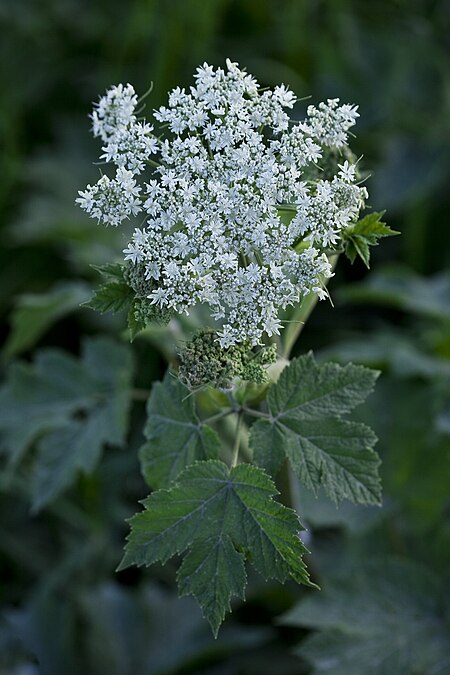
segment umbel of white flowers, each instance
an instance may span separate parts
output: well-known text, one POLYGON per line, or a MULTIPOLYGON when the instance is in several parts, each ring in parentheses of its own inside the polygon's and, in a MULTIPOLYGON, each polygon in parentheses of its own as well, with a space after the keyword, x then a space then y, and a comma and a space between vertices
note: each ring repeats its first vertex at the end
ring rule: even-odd
POLYGON ((338 245, 342 230, 357 219, 368 192, 356 183, 354 158, 347 148, 348 131, 358 117, 357 108, 334 99, 308 108, 305 120, 292 123, 285 109, 292 109, 297 99, 283 84, 272 89, 261 89, 254 78, 227 59, 226 70, 205 64, 197 69, 194 86, 187 91, 178 87, 169 94, 168 106, 154 111, 153 117, 167 133, 165 141, 154 135, 154 127, 137 116, 138 99, 131 84, 114 86, 102 97, 92 113, 93 133, 104 142, 101 158, 117 166, 114 178, 103 175, 95 186, 88 185, 76 202, 100 223, 117 226, 126 218, 144 213, 144 225, 136 229, 124 253, 126 262, 142 271, 142 285, 148 284, 148 302, 181 314, 199 303, 207 304, 219 327, 217 334, 222 348, 246 341, 257 345, 265 332, 269 336, 280 333, 279 309, 298 303, 306 293, 315 292, 322 300, 326 295, 323 281, 333 275, 325 250, 338 245))

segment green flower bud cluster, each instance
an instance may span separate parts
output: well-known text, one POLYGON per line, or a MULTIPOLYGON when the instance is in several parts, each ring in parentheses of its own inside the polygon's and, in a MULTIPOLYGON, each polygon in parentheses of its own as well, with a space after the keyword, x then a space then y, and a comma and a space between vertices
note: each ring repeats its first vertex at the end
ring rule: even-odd
POLYGON ((276 361, 277 357, 276 345, 264 346, 255 351, 252 348, 250 343, 242 343, 225 348, 220 346, 215 332, 211 330, 199 331, 179 354, 180 363, 179 372, 179 379, 190 388, 195 388, 205 385, 212 385, 218 388, 225 389, 231 388, 234 379, 238 379, 262 384, 268 381, 266 366, 276 361))
POLYGON ((173 311, 165 307, 160 307, 150 302, 147 298, 142 298, 136 297, 133 302, 131 311, 133 312, 136 323, 142 325, 143 328, 148 324, 153 322, 163 326, 168 324, 173 315, 173 311))
POLYGON ((141 263, 134 264, 128 264, 124 270, 124 278, 126 282, 135 292, 138 297, 145 298, 148 296, 153 289, 153 284, 145 278, 145 265, 141 263))

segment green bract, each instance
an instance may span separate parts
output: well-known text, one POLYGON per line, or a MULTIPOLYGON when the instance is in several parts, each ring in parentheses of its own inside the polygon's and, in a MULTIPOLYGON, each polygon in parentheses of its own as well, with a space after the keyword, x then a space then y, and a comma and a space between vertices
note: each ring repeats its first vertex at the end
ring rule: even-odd
POLYGON ((346 255, 353 264, 357 256, 361 258, 367 268, 369 268, 370 256, 370 246, 377 245, 380 238, 399 234, 399 232, 393 230, 380 220, 385 212, 378 213, 374 212, 367 215, 355 224, 350 226, 346 229, 344 234, 345 250, 346 255))

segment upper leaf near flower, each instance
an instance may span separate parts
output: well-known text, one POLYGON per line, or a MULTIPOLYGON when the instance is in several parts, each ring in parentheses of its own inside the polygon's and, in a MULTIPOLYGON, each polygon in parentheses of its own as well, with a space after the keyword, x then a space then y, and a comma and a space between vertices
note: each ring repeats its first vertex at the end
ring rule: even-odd
POLYGON ((148 484, 155 489, 169 486, 186 467, 198 460, 217 459, 220 445, 219 438, 213 429, 200 421, 195 412, 194 399, 187 388, 168 371, 163 382, 154 384, 147 406, 148 419, 144 431, 147 441, 141 448, 139 453, 142 471, 148 484))
POLYGON ((380 220, 385 212, 374 212, 367 215, 355 224, 350 226, 344 231, 345 253, 348 259, 353 263, 358 255, 362 260, 368 269, 370 266, 370 246, 377 245, 380 238, 401 234, 392 229, 380 220))
POLYGON ((333 500, 349 499, 354 502, 366 504, 379 504, 381 496, 380 480, 378 474, 379 457, 372 449, 376 442, 376 436, 370 428, 363 424, 341 418, 365 400, 372 390, 379 372, 351 364, 343 367, 333 363, 318 365, 310 353, 293 360, 283 371, 277 383, 270 388, 267 400, 269 415, 252 426, 250 436, 250 443, 254 451, 254 460, 273 474, 277 472, 284 460, 288 459, 300 480, 315 492, 321 484, 333 500))

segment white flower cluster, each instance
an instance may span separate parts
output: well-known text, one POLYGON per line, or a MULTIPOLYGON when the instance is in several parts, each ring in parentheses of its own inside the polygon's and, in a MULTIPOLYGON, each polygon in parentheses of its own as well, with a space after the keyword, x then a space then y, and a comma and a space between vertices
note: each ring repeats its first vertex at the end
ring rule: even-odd
POLYGON ((106 175, 102 176, 95 186, 88 185, 85 191, 79 191, 80 197, 76 200, 86 212, 103 224, 117 226, 127 217, 137 215, 141 210, 142 202, 139 196, 141 189, 137 184, 132 172, 119 166, 115 178, 111 180, 106 175))
POLYGON ((355 166, 346 161, 335 165, 332 179, 307 179, 310 167, 319 172, 326 149, 346 149, 347 133, 358 117, 357 109, 332 99, 316 108, 309 105, 306 120, 293 124, 286 110, 292 108, 297 98, 283 85, 262 92, 254 78, 228 60, 226 70, 205 65, 197 69, 195 85, 188 91, 177 88, 170 93, 168 105, 154 112, 155 119, 169 130, 170 139, 158 141, 152 134, 154 127, 136 119, 137 98, 131 85, 114 87, 101 99, 92 116, 94 133, 104 141, 103 158, 118 167, 113 181, 103 175, 97 185, 80 192, 79 204, 93 217, 112 226, 143 210, 146 224, 136 230, 125 252, 125 260, 141 269, 148 282, 150 303, 184 313, 198 303, 208 304, 217 323, 220 344, 225 347, 245 341, 257 344, 263 335, 280 333, 279 309, 298 303, 310 290, 325 298, 324 280, 332 275, 325 249, 338 243, 343 228, 355 221, 368 193, 356 184, 355 166), (135 180, 147 164, 152 173, 141 188, 135 180))

